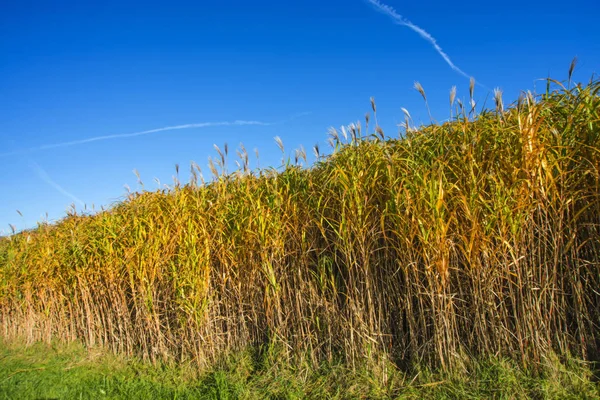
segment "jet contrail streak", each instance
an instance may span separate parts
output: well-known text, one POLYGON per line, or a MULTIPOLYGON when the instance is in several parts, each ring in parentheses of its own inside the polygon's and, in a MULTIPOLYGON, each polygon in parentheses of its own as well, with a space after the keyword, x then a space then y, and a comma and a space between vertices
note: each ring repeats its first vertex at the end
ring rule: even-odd
POLYGON ((236 126, 253 125, 268 126, 274 124, 258 121, 237 120, 235 121, 213 122, 196 123, 172 126, 131 133, 98 136, 79 140, 44 145, 23 150, 4 153, 0 153, 0 157, 21 154, 25 154, 34 151, 74 146, 93 142, 117 139, 140 136, 165 131, 198 128, 225 126, 236 126))
POLYGON ((70 198, 75 202, 84 207, 85 203, 80 199, 65 189, 53 180, 48 174, 41 166, 34 162, 30 161, 29 165, 34 172, 38 175, 38 177, 62 194, 70 198))
POLYGON ((82 144, 99 141, 140 136, 163 131, 197 128, 221 126, 248 125, 269 125, 271 124, 258 121, 246 121, 239 120, 231 122, 212 122, 188 124, 166 127, 155 129, 132 133, 100 136, 79 140, 55 144, 46 145, 35 148, 35 150, 40 150, 61 147, 65 147, 82 144))
POLYGON ((436 39, 423 29, 416 25, 397 13, 395 9, 388 5, 382 3, 378 0, 365 0, 369 3, 374 6, 377 10, 393 19, 396 24, 407 27, 419 34, 424 39, 430 43, 438 53, 451 68, 458 73, 467 78, 471 77, 463 71, 452 62, 450 58, 437 43, 436 39))

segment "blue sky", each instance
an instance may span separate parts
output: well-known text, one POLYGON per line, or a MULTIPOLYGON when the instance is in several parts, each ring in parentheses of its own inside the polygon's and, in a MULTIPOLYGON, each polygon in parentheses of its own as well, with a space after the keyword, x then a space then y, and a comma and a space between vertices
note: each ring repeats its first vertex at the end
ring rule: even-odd
MULTIPOLYGON (((19 229, 33 227, 48 214, 50 221, 62 218, 70 204, 105 207, 123 198, 125 185, 139 189, 133 170, 138 169, 148 191, 157 188, 154 178, 170 185, 178 162, 184 181, 191 161, 197 162, 209 177, 208 156, 216 156, 212 144, 228 143, 231 157, 240 142, 250 151, 252 166, 257 166, 252 149, 258 148, 261 166, 278 165, 282 157, 272 137, 281 136, 289 155, 302 143, 309 154, 314 143, 325 146, 329 126, 339 127, 362 119, 370 110, 369 97, 375 96, 380 124, 388 136, 398 136, 397 124, 403 120, 402 107, 408 108, 416 122, 429 122, 423 101, 412 85, 418 80, 426 90, 434 118, 441 120, 448 118, 448 91, 456 84, 459 97, 468 97, 468 74, 487 88, 501 87, 507 104, 517 98, 520 90, 534 89, 537 79, 549 76, 565 80, 571 58, 578 56, 575 80, 588 81, 600 68, 600 35, 595 27, 600 5, 595 1, 580 1, 422 2, 360 0, 244 1, 143 2, 9 1, 0 4, 0 183, 3 191, 0 206, 0 230, 9 231, 9 222, 19 229), (166 127, 181 127, 137 135, 115 136, 156 130, 166 127)), ((481 105, 488 91, 479 85, 475 91, 481 105)), ((545 83, 537 82, 539 92, 545 83)))

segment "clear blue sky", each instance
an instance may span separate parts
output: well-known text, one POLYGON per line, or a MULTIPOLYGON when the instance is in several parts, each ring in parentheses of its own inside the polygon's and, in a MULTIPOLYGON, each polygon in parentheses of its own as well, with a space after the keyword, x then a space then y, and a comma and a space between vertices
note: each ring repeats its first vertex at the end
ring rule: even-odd
MULTIPOLYGON (((4 0, 0 6, 0 230, 9 231, 9 222, 19 229, 32 227, 48 213, 50 220, 60 219, 72 202, 107 206, 124 196, 124 184, 138 190, 133 168, 139 170, 147 190, 157 188, 154 178, 171 184, 176 162, 187 172, 191 160, 198 162, 208 177, 207 158, 215 155, 212 144, 228 143, 232 154, 241 141, 251 152, 258 147, 261 166, 277 165, 281 157, 272 137, 281 136, 289 154, 302 143, 308 152, 317 141, 324 147, 329 126, 339 127, 364 118, 372 95, 376 99, 380 123, 389 136, 397 135, 397 124, 403 120, 401 106, 409 110, 416 121, 428 122, 421 96, 412 88, 415 80, 423 84, 436 120, 448 118, 448 90, 456 84, 459 97, 468 97, 468 80, 460 72, 471 75, 488 88, 502 87, 507 103, 517 98, 520 90, 534 89, 535 80, 549 76, 564 80, 572 57, 580 58, 574 77, 584 82, 600 70, 600 35, 596 27, 600 6, 597 0, 550 1, 440 2, 385 0, 406 23, 366 0, 230 1, 101 1, 50 1, 4 0), (105 136, 127 134, 180 125, 237 121, 259 121, 269 125, 224 125, 171 130, 55 147, 49 146, 105 136), (423 29, 452 61, 454 70, 432 43, 416 30, 423 29)), ((487 93, 483 87, 476 88, 482 102, 487 93)))

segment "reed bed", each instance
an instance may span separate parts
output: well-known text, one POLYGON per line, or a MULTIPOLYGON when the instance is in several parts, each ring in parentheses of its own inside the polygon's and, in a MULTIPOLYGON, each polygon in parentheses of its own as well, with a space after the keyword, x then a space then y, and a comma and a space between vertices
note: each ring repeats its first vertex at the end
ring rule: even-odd
POLYGON ((320 157, 309 169, 297 164, 306 155, 301 151, 281 169, 251 171, 245 150, 239 149, 239 171, 224 173, 229 150, 219 151, 211 182, 202 182, 199 168, 193 164, 191 181, 163 191, 136 193, 109 210, 93 215, 70 214, 57 224, 48 224, 0 239, 0 335, 7 339, 78 341, 152 359, 193 359, 201 366, 211 365, 225 353, 249 347, 276 348, 285 360, 302 359, 314 363, 340 358, 350 364, 388 360, 400 365, 424 364, 444 369, 457 368, 474 357, 503 356, 532 367, 554 354, 598 360, 600 353, 600 81, 592 79, 586 86, 548 80, 548 91, 540 97, 527 93, 505 110, 500 91, 495 92, 495 109, 478 113, 457 100, 454 88, 449 98, 454 117, 451 122, 413 128, 407 111, 405 129, 399 140, 386 137, 380 127, 356 124, 343 131, 331 130, 332 154, 320 157))

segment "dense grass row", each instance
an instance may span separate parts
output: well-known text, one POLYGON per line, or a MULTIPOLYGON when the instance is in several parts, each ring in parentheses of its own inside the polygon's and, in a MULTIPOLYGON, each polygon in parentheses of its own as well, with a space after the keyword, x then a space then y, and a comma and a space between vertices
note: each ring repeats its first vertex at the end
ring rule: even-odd
POLYGON ((331 131, 335 151, 307 170, 289 163, 284 170, 249 171, 247 154, 240 150, 240 170, 228 175, 218 170, 228 163, 226 150, 220 153, 211 183, 199 183, 198 167, 193 166, 193 181, 166 191, 139 193, 109 210, 92 216, 72 214, 60 222, 0 240, 0 334, 8 339, 82 341, 89 345, 103 345, 119 353, 138 354, 151 359, 192 359, 201 366, 212 365, 223 353, 252 346, 273 346, 287 359, 316 364, 340 358, 351 365, 365 361, 387 369, 390 361, 401 366, 424 364, 448 369, 467 368, 472 357, 507 356, 524 366, 536 366, 553 354, 594 359, 600 355, 600 82, 594 81, 568 88, 555 81, 544 96, 526 95, 505 111, 499 91, 496 95, 496 109, 475 115, 458 102, 454 121, 415 129, 407 122, 405 135, 399 140, 385 139, 380 127, 361 129, 357 123, 344 132, 331 131))
POLYGON ((342 362, 324 363, 317 367, 304 363, 290 365, 275 352, 243 351, 222 359, 209 369, 198 371, 194 363, 147 363, 135 358, 111 355, 100 349, 83 348, 80 344, 61 345, 57 344, 48 345, 40 343, 26 347, 21 344, 7 344, 0 342, 0 398, 19 400, 59 399, 63 400, 154 399, 212 399, 216 400, 237 399, 277 400, 288 399, 415 399, 558 399, 600 399, 600 383, 594 381, 588 367, 580 362, 561 363, 550 359, 542 374, 522 370, 515 361, 493 358, 482 360, 467 371, 459 374, 436 372, 423 368, 408 373, 390 368, 382 379, 381 371, 360 366, 354 369, 342 362))

